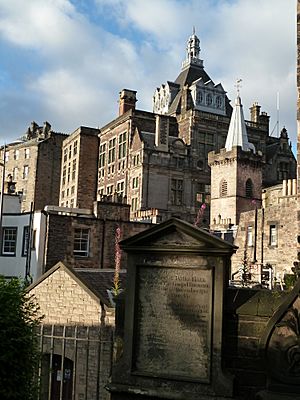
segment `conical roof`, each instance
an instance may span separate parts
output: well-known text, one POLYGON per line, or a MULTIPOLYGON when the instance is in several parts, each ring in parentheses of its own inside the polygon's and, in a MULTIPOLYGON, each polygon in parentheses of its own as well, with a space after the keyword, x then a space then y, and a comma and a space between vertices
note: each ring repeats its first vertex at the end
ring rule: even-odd
POLYGON ((241 147, 243 151, 247 151, 253 148, 249 143, 247 133, 246 126, 244 118, 243 109, 240 96, 238 95, 235 101, 235 105, 232 112, 230 124, 225 145, 226 150, 229 151, 235 146, 241 147))

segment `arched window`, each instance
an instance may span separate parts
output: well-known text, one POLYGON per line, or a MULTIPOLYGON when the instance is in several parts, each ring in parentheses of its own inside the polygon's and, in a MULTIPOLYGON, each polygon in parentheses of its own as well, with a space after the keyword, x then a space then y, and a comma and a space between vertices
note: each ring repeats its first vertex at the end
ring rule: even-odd
POLYGON ((212 96, 210 93, 206 95, 206 104, 207 106, 211 106, 213 99, 212 100, 212 96))
POLYGON ((222 179, 220 185, 220 197, 224 197, 227 196, 227 181, 224 179, 222 179))
POLYGON ((245 193, 247 198, 252 198, 253 196, 253 183, 251 179, 249 179, 251 178, 247 179, 245 187, 245 193))

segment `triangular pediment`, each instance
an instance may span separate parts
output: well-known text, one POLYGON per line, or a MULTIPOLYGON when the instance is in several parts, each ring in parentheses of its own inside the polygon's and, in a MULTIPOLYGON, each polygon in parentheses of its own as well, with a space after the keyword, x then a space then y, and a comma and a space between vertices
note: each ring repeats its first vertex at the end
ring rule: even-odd
POLYGON ((200 251, 213 251, 231 254, 235 251, 236 247, 225 241, 216 237, 202 229, 200 229, 184 221, 174 218, 161 224, 157 225, 130 238, 123 240, 120 244, 123 249, 127 251, 142 249, 157 249, 155 250, 182 249, 200 251))

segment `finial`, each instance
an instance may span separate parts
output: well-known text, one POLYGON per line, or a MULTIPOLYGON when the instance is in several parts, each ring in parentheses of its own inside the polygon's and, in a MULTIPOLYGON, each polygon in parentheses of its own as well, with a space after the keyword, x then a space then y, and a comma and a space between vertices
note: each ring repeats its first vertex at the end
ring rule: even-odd
POLYGON ((243 86, 241 85, 242 79, 238 79, 237 78, 236 83, 234 86, 236 87, 237 91, 237 96, 239 96, 240 92, 240 88, 243 86))
POLYGON ((193 26, 193 35, 195 35, 195 26, 193 26))

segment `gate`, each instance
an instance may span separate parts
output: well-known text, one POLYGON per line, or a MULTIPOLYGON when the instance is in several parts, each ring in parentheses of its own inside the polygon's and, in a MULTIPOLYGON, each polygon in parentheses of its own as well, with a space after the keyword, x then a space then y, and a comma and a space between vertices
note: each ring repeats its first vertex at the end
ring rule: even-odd
POLYGON ((112 356, 112 337, 113 331, 112 327, 92 326, 88 326, 42 325, 38 333, 40 351, 42 355, 39 366, 38 374, 40 385, 39 400, 108 400, 110 396, 104 387, 107 382, 111 372, 112 356))

